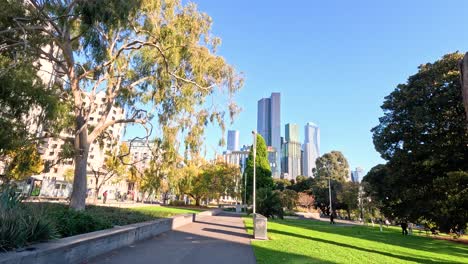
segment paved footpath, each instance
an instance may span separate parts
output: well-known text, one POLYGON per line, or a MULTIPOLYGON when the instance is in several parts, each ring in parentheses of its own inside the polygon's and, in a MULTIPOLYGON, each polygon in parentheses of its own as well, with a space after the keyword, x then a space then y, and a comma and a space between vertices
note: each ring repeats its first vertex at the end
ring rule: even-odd
POLYGON ((176 230, 167 232, 159 235, 155 237, 92 259, 89 263, 102 264, 106 263, 119 264, 162 263, 188 263, 192 264, 205 263, 221 263, 225 264, 236 263, 250 264, 256 263, 254 254, 250 242, 250 235, 247 234, 241 217, 229 214, 223 214, 216 216, 211 216, 197 217, 196 221, 190 224, 181 227, 176 230))

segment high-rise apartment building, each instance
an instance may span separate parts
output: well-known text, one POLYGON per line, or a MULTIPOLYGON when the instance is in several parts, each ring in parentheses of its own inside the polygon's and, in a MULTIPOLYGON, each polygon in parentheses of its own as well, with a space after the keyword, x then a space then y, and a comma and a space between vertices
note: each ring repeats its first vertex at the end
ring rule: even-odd
MULTIPOLYGON (((41 144, 39 150, 42 159, 44 160, 45 168, 43 176, 48 178, 63 179, 65 172, 74 169, 74 164, 73 159, 62 159, 61 156, 62 147, 66 142, 60 138, 46 138, 41 141, 41 144)), ((124 128, 124 124, 118 123, 106 128, 106 136, 100 140, 92 143, 89 150, 88 161, 88 174, 92 175, 94 171, 99 170, 103 165, 106 151, 116 151, 124 128)), ((104 91, 96 94, 94 102, 98 110, 90 114, 88 121, 88 126, 96 126, 101 116, 101 112, 99 110, 106 107, 104 91)), ((124 112, 123 108, 116 107, 112 107, 107 119, 109 120, 124 119, 124 112)), ((61 131, 61 137, 65 138, 67 137, 72 138, 72 131, 61 131)), ((89 97, 86 96, 84 100, 84 104, 89 104, 89 97)))
POLYGON ((281 120, 280 115, 281 111, 280 102, 280 93, 272 93, 269 98, 263 98, 258 101, 257 126, 257 130, 260 135, 264 138, 267 145, 268 146, 273 148, 272 153, 276 152, 277 153, 270 158, 270 164, 275 164, 272 167, 272 173, 273 177, 279 177, 281 170, 280 162, 281 144, 281 120))
POLYGON ((320 156, 320 132, 319 128, 315 123, 310 122, 305 125, 305 130, 303 150, 304 151, 303 156, 303 172, 302 172, 305 176, 314 177, 312 170, 316 167, 316 162, 315 164, 316 159, 320 156))
POLYGON ((285 141, 282 148, 283 153, 282 154, 282 163, 281 168, 283 173, 283 177, 287 179, 296 179, 297 176, 301 174, 301 145, 299 139, 299 128, 297 124, 286 124, 285 129, 285 141))
POLYGON ((230 151, 238 151, 239 149, 239 131, 237 130, 230 130, 228 131, 227 144, 227 150, 230 151))

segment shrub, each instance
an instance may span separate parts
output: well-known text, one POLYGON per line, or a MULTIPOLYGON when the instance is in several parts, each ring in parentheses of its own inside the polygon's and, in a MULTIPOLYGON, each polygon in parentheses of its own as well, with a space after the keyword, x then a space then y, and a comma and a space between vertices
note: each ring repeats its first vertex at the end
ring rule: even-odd
POLYGON ((281 203, 280 196, 278 191, 273 191, 268 188, 260 188, 257 192, 256 203, 257 207, 257 211, 264 216, 270 218, 278 217, 282 219, 284 214, 283 209, 281 203))
POLYGON ((57 210, 53 212, 50 216, 54 221, 61 236, 66 237, 105 229, 113 227, 111 223, 103 219, 99 219, 98 217, 94 217, 90 214, 86 212, 82 212, 76 211, 66 208, 61 208, 61 210, 57 210))
POLYGON ((181 200, 173 200, 168 203, 172 206, 183 206, 187 205, 185 203, 185 201, 181 200))
POLYGON ((4 185, 0 190, 0 250, 10 250, 15 248, 22 247, 35 242, 39 242, 53 239, 58 237, 57 231, 53 223, 48 219, 44 210, 34 209, 24 206, 21 201, 21 196, 10 186, 4 185))
POLYGON ((293 210, 296 206, 296 202, 298 198, 298 193, 293 190, 289 190, 287 189, 279 193, 282 207, 285 208, 287 208, 289 210, 293 210))

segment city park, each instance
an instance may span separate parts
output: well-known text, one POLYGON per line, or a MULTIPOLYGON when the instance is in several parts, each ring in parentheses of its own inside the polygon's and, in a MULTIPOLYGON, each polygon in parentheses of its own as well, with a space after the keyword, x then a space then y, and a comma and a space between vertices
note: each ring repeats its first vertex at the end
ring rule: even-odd
MULTIPOLYGON (((184 263, 192 258, 200 262, 217 263, 217 257, 228 263, 465 263, 468 259, 468 241, 464 235, 468 220, 468 56, 459 53, 441 54, 440 60, 420 65, 419 70, 384 99, 382 107, 384 114, 372 131, 375 148, 386 162, 371 169, 360 184, 346 181, 349 170, 348 162, 340 151, 332 151, 317 158, 313 178, 297 177, 295 181, 272 178, 265 140, 255 132, 245 171, 218 160, 210 162, 204 159, 202 150, 205 128, 212 123, 224 132, 226 112, 232 121, 241 109, 233 99, 244 83, 243 75, 216 53, 220 40, 211 34, 212 19, 193 4, 183 4, 179 1, 142 0, 138 1, 103 0, 99 1, 5 1, 0 12, 0 110, 0 161, 4 164, 0 199, 0 263, 10 263, 22 257, 24 263, 34 263, 35 258, 51 257, 44 248, 51 243, 61 244, 79 237, 82 249, 98 237, 110 245, 118 244, 116 235, 128 236, 125 228, 142 232, 154 225, 172 225, 167 234, 140 243, 134 236, 136 248, 130 246, 113 256, 90 255, 91 263, 103 263, 108 258, 117 263, 125 259, 145 263, 144 259, 163 260, 169 263, 184 263), (126 158, 125 151, 118 150, 109 157, 106 169, 138 185, 145 192, 159 197, 171 194, 173 199, 160 206, 139 203, 135 206, 99 206, 87 200, 88 160, 91 146, 110 139, 108 131, 118 124, 141 126, 146 133, 138 137, 153 142, 151 166, 140 172, 126 158), (17 183, 45 169, 38 151, 40 140, 48 137, 63 139, 62 158, 73 160, 72 189, 70 200, 64 203, 33 201, 17 190, 17 183), (232 212, 232 208, 218 209, 221 196, 234 197, 247 206, 245 212, 232 212), (266 218, 266 239, 254 239, 255 220, 266 218), (125 116, 115 120, 107 118, 115 106, 125 108, 125 116), (92 102, 98 92, 104 92, 104 107, 97 109, 92 102), (185 247, 189 253, 185 258, 170 253, 185 247), (213 241, 222 245, 216 250, 199 241, 213 241), (90 125, 89 116, 96 113, 101 117, 96 124, 90 125), (402 234, 402 225, 411 224, 410 235, 402 234), (182 201, 182 197, 190 197, 192 205, 182 201)), ((84 259, 55 256, 53 263, 80 263, 84 259)))

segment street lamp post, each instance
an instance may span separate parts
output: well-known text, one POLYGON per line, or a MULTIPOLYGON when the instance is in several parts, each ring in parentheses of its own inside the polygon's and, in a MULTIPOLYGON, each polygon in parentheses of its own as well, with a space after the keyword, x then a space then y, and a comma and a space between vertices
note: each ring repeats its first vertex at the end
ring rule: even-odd
POLYGON ((330 220, 331 220, 333 212, 332 206, 332 202, 331 187, 331 176, 329 168, 329 164, 327 164, 326 167, 329 178, 328 180, 329 186, 329 204, 330 216, 330 220))
POLYGON ((253 137, 254 137, 253 140, 253 213, 255 216, 256 212, 256 137, 256 131, 252 131, 253 137))

